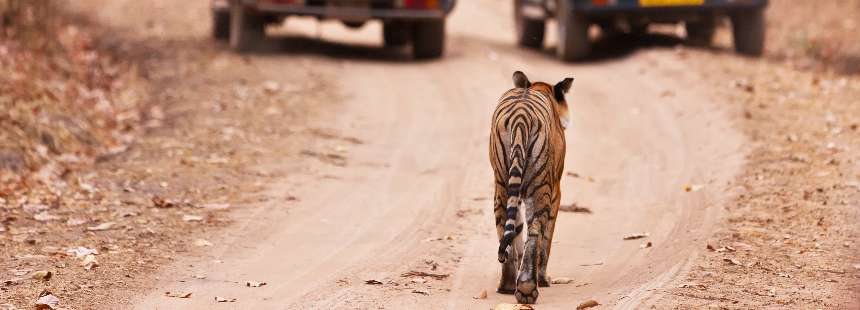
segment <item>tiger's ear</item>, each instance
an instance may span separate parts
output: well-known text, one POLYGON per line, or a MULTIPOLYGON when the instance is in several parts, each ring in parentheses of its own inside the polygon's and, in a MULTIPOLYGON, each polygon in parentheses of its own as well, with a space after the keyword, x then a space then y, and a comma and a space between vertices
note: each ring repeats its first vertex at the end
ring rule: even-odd
POLYGON ((565 79, 557 83, 554 87, 554 91, 558 94, 563 94, 567 93, 570 89, 573 81, 574 81, 574 78, 565 78, 565 79))
POLYGON ((531 82, 529 81, 527 77, 524 73, 520 71, 517 71, 513 73, 513 78, 514 86, 517 88, 527 88, 531 86, 531 82))

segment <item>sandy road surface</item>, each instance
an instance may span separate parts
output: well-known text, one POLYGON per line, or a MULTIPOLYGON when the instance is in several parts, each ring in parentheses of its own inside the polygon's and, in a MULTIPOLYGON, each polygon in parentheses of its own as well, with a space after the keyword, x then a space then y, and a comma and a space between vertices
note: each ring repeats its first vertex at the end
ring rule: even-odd
MULTIPOLYGON (((514 302, 513 296, 494 294, 498 275, 491 207, 491 175, 486 153, 489 118, 498 95, 511 86, 510 73, 522 69, 534 80, 556 80, 569 75, 577 78, 570 96, 573 124, 567 133, 568 153, 566 169, 582 177, 564 177, 562 202, 590 207, 593 214, 561 213, 549 269, 550 276, 573 278, 574 283, 541 289, 540 309, 567 309, 590 297, 609 307, 632 308, 648 301, 650 289, 669 284, 691 256, 704 249, 700 240, 712 231, 726 183, 740 166, 742 137, 733 130, 715 98, 666 51, 643 52, 627 57, 580 64, 561 64, 545 54, 514 48, 509 6, 493 0, 462 1, 449 21, 449 54, 442 62, 412 63, 390 58, 397 53, 369 47, 379 44, 379 24, 355 32, 334 24, 323 24, 321 34, 326 43, 277 53, 265 53, 248 58, 259 74, 275 79, 295 71, 299 61, 310 78, 324 79, 337 100, 321 103, 321 117, 312 121, 364 142, 348 144, 344 162, 317 161, 310 157, 304 162, 259 168, 294 171, 270 186, 268 202, 250 212, 236 213, 237 223, 214 239, 217 246, 204 256, 188 258, 164 269, 154 290, 139 297, 137 309, 211 309, 214 296, 237 298, 237 302, 217 305, 224 308, 372 308, 407 309, 416 308, 485 309, 499 302, 514 302), (411 270, 451 275, 447 278, 414 281, 400 275, 411 270), (653 248, 640 249, 640 241, 621 241, 623 235, 649 231, 653 248), (166 298, 163 291, 192 291, 193 299, 166 298), (268 285, 258 288, 243 287, 246 280, 265 281, 268 285), (684 184, 705 184, 701 191, 685 193, 684 184), (300 196, 300 201, 283 207, 285 196, 300 196), (490 293, 486 300, 472 299, 484 289, 490 293), (384 284, 365 285, 370 278, 384 284), (194 274, 206 274, 206 279, 194 279, 194 274)), ((290 21, 286 31, 315 35, 317 28, 312 21, 290 21)), ((164 31, 189 31, 187 17, 164 17, 177 21, 164 31)), ((191 24, 209 22, 195 12, 191 24)), ((308 44, 305 40, 286 39, 277 42, 308 44)))

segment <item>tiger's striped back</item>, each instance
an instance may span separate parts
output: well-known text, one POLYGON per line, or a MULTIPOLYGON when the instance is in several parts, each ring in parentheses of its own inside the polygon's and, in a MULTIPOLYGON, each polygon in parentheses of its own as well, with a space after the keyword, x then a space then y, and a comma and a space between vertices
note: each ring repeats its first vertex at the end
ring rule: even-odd
MULTIPOLYGON (((527 88, 513 88, 503 95, 495 111, 490 151, 496 181, 500 186, 504 186, 507 198, 503 239, 499 249, 499 260, 503 262, 510 252, 509 246, 514 238, 522 229, 522 223, 518 224, 516 220, 521 200, 521 194, 533 192, 538 188, 547 186, 554 188, 551 183, 560 178, 564 157, 565 142, 559 114, 554 107, 555 103, 551 96, 551 87, 547 84, 540 83, 527 88)), ((559 193, 549 193, 554 196, 559 193)))

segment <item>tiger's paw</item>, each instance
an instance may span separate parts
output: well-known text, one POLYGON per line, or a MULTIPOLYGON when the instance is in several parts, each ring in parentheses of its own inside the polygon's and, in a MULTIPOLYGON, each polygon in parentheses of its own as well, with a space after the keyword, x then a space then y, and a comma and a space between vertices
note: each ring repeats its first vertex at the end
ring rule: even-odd
POLYGON ((535 288, 528 292, 521 291, 520 289, 517 289, 514 294, 518 303, 525 304, 534 304, 538 298, 539 292, 537 288, 535 288))

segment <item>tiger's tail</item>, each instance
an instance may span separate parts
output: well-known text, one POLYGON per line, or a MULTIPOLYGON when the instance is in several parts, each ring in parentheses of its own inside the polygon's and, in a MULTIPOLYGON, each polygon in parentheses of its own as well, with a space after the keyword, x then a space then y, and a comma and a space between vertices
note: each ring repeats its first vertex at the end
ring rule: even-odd
POLYGON ((525 172, 527 154, 525 154, 526 150, 528 132, 526 123, 521 118, 519 121, 514 123, 511 135, 511 143, 510 164, 506 189, 508 199, 506 209, 506 219, 503 237, 500 242, 498 253, 498 258, 499 262, 504 263, 511 253, 512 249, 511 243, 523 228, 522 224, 517 225, 517 218, 521 201, 521 195, 523 180, 523 176, 525 172))

